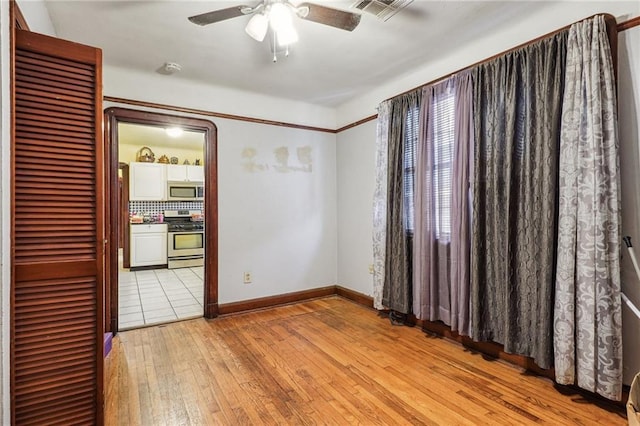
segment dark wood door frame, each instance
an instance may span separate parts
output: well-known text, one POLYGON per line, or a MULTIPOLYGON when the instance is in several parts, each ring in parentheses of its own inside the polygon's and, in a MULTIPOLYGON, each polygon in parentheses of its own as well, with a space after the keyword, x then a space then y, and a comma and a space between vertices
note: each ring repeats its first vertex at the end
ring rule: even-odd
POLYGON ((107 183, 106 200, 109 223, 108 232, 109 247, 107 257, 108 273, 105 281, 106 289, 110 296, 110 304, 107 308, 105 328, 115 334, 118 328, 118 226, 121 214, 119 206, 118 175, 119 162, 118 151, 118 123, 128 123, 164 127, 171 125, 181 127, 185 130, 202 132, 205 138, 204 147, 205 187, 205 264, 204 287, 204 318, 215 318, 218 314, 218 236, 217 181, 217 127, 208 120, 151 112, 141 111, 124 108, 113 107, 105 110, 105 167, 109 174, 107 183))
POLYGON ((129 210, 126 202, 129 198, 129 164, 120 162, 119 164, 119 168, 122 174, 119 178, 119 184, 120 194, 119 198, 120 222, 118 228, 118 248, 123 248, 123 268, 130 268, 130 230, 128 225, 129 217, 129 210))

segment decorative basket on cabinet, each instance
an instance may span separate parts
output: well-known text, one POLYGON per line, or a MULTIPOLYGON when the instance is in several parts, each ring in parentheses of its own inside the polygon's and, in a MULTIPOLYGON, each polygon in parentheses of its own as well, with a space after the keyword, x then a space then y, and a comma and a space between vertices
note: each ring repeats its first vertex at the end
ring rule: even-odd
POLYGON ((152 163, 156 160, 154 154, 149 147, 143 146, 137 153, 136 157, 138 162, 145 162, 152 163))

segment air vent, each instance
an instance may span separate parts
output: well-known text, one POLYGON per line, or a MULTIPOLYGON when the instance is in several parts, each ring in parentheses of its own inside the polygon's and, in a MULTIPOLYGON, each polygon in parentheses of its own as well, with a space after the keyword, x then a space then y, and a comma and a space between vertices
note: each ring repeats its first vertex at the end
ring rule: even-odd
POLYGON ((414 0, 359 0, 352 5, 352 8, 354 8, 374 15, 385 22, 399 11, 409 5, 414 0))

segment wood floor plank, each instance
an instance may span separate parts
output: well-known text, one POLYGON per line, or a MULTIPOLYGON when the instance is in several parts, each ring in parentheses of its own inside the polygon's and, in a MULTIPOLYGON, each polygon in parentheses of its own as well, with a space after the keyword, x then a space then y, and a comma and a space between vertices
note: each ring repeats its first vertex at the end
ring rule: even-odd
POLYGON ((105 367, 106 398, 105 405, 105 425, 332 425, 355 424, 377 425, 526 424, 573 424, 626 425, 622 407, 592 403, 576 392, 560 392, 549 379, 528 375, 520 368, 501 361, 488 360, 455 342, 427 335, 417 328, 395 326, 374 311, 338 297, 329 297, 296 304, 209 320, 199 319, 122 332, 116 337, 105 367))

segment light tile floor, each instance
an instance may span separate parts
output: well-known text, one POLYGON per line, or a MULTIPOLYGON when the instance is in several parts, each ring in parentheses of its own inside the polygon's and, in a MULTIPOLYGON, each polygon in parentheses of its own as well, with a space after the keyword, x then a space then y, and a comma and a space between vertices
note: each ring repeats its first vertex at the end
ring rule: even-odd
POLYGON ((191 268, 147 270, 132 272, 125 270, 119 270, 119 331, 149 325, 199 317, 203 316, 203 308, 204 288, 203 283, 204 267, 195 267, 191 268))

